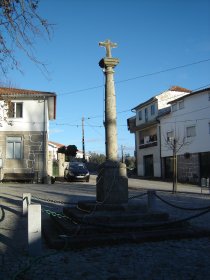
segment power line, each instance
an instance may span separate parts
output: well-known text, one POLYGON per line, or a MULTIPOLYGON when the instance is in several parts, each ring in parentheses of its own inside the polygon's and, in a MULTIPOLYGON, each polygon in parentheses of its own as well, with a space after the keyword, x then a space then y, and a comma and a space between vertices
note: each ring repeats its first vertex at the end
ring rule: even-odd
MULTIPOLYGON (((81 124, 77 124, 63 123, 55 123, 55 125, 61 126, 65 126, 78 127, 82 127, 82 125, 81 124)), ((100 128, 104 126, 102 125, 84 125, 84 127, 96 127, 100 128)))
POLYGON ((210 118, 202 118, 198 119, 194 119, 180 120, 172 121, 168 122, 170 121, 166 122, 168 121, 164 122, 164 124, 172 124, 179 123, 192 122, 196 122, 204 120, 209 120, 210 118))
MULTIPOLYGON (((178 66, 173 67, 158 71, 141 75, 134 77, 126 79, 121 80, 119 81, 115 81, 115 84, 117 84, 130 81, 137 79, 138 79, 142 78, 156 75, 167 72, 183 68, 188 67, 199 64, 210 61, 210 58, 207 59, 198 61, 191 63, 178 66)), ((64 93, 60 93, 59 96, 70 95, 77 93, 81 93, 87 91, 88 91, 99 88, 104 87, 104 85, 97 85, 99 86, 95 86, 82 89, 77 90, 64 93)))
MULTIPOLYGON (((101 118, 104 116, 100 115, 95 115, 97 116, 87 117, 87 119, 101 118)), ((125 110, 117 112, 117 114, 121 114, 127 112, 131 112, 131 109, 126 109, 128 110, 125 110)))
MULTIPOLYGON (((200 87, 192 90, 191 93, 192 93, 198 90, 206 88, 210 86, 210 84, 206 84, 208 85, 202 86, 200 87)), ((131 109, 126 109, 128 110, 125 110, 117 112, 117 114, 123 114, 121 113, 131 112, 131 109)), ((103 116, 101 115, 95 115, 97 116, 88 117, 88 119, 100 118, 103 116)), ((188 96, 188 94, 184 95, 180 94, 181 95, 177 95, 176 98, 177 99, 182 96, 183 96, 183 98, 186 96, 188 96)), ((171 100, 171 98, 165 98, 164 101, 171 100)))
POLYGON ((199 64, 205 62, 210 61, 210 57, 209 59, 199 61, 188 64, 186 64, 170 68, 167 68, 167 69, 154 72, 147 74, 142 75, 127 79, 126 79, 116 82, 117 83, 127 82, 128 81, 137 79, 146 77, 159 74, 166 72, 172 71, 178 69, 192 66, 193 65, 199 64))
MULTIPOLYGON (((52 122, 49 124, 59 126, 63 126, 78 127, 78 128, 82 126, 82 124, 72 124, 67 122, 65 123, 52 123, 52 122)), ((13 120, 10 121, 13 123, 20 123, 37 124, 43 124, 43 121, 25 121, 13 119, 13 120)), ((206 106, 206 107, 201 108, 188 112, 180 114, 178 115, 181 116, 192 113, 204 110, 210 108, 210 106, 206 106)), ((83 126, 86 126, 84 127, 102 128, 105 126, 103 125, 91 125, 88 121, 87 123, 89 124, 83 126)), ((85 118, 87 120, 93 119, 96 118, 101 118, 104 116, 100 115, 96 115, 98 116, 94 116, 85 118)), ((121 113, 131 112, 131 109, 127 109, 129 110, 123 110, 116 113, 118 114, 123 114, 121 113)), ((210 86, 210 83, 209 85, 203 86, 196 89, 191 92, 193 92, 203 88, 205 88, 208 86, 210 86)), ((122 125, 118 124, 118 126, 128 126, 126 125, 122 125)), ((190 121, 195 121, 197 120, 195 119, 194 119, 190 121)), ((189 95, 186 95, 182 97, 185 97, 189 95)), ((203 120, 201 119, 197 119, 198 120, 203 120)))
MULTIPOLYGON (((202 111, 206 109, 210 109, 210 106, 205 106, 207 107, 199 108, 199 109, 184 113, 178 115, 177 117, 178 117, 189 114, 194 113, 200 111, 202 111)), ((190 121, 196 121, 196 119, 195 120, 187 120, 190 121)), ((206 119, 210 119, 210 117, 208 118, 203 118, 206 119)), ((198 120, 203 120, 201 119, 197 119, 198 120)))
MULTIPOLYGON (((51 125, 60 126, 65 126, 76 127, 78 128, 83 126, 80 124, 76 124, 62 123, 51 123, 51 125)), ((94 129, 95 128, 102 128, 105 126, 101 125, 84 125, 84 127, 89 127, 94 129)), ((120 126, 128 126, 126 125, 117 125, 120 126)))
MULTIPOLYGON (((63 126, 76 127, 78 128, 83 126, 80 124, 61 123, 51 123, 51 127, 52 125, 59 126, 63 126)), ((207 118, 194 119, 182 120, 178 121, 178 120, 171 122, 163 122, 166 123, 185 122, 190 121, 198 121, 203 120, 210 119, 209 117, 207 118)), ((32 122, 21 121, 17 121, 13 120, 10 122, 14 123, 18 123, 22 124, 26 123, 31 124, 43 124, 43 122, 36 122, 30 121, 32 122)), ((199 111, 201 111, 205 109, 210 108, 208 105, 207 107, 201 108, 197 110, 195 110, 185 113, 178 115, 180 116, 192 113, 199 111)), ((94 129, 95 128, 102 128, 105 126, 101 125, 95 125, 87 124, 89 125, 84 125, 84 127, 89 127, 94 129)), ((127 127, 127 125, 119 124, 116 126, 121 127, 127 127)))

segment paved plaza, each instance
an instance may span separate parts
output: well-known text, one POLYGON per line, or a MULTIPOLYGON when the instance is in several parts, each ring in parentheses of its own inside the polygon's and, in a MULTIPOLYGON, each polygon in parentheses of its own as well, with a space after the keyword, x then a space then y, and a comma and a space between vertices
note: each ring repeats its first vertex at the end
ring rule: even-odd
MULTIPOLYGON (((90 183, 57 183, 52 185, 26 184, 0 184, 1 205, 0 216, 0 279, 104 279, 126 279, 210 279, 210 236, 201 238, 138 243, 126 244, 111 246, 85 248, 78 250, 58 251, 50 249, 46 246, 44 238, 42 255, 38 257, 32 257, 28 255, 27 232, 27 218, 22 216, 22 193, 32 193, 32 203, 41 203, 42 209, 53 211, 57 213, 61 212, 65 203, 74 203, 81 200, 95 197, 95 180, 91 179, 90 183)), ((199 186, 178 185, 178 193, 172 194, 171 190, 171 183, 129 179, 129 197, 136 200, 140 203, 145 203, 147 196, 143 194, 149 189, 156 189, 158 196, 163 200, 157 199, 157 207, 170 213, 170 216, 177 220, 191 217, 190 223, 204 229, 210 229, 210 215, 209 211, 210 201, 210 196, 207 190, 202 194, 199 186), (195 208, 199 210, 193 212, 195 208)), ((42 223, 49 218, 46 210, 42 212, 42 223)))

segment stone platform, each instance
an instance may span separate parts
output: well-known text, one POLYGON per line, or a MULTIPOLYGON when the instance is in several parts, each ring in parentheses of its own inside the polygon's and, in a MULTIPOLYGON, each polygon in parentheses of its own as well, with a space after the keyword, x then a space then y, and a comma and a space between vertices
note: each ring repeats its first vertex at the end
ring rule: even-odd
POLYGON ((129 203, 126 205, 101 205, 91 201, 83 201, 78 203, 77 207, 69 207, 63 208, 64 217, 53 216, 43 224, 43 229, 44 235, 50 248, 59 249, 72 249, 126 243, 136 243, 148 241, 156 241, 172 239, 191 238, 205 236, 209 236, 209 231, 201 230, 199 228, 193 227, 188 222, 179 222, 170 218, 168 213, 159 211, 150 211, 146 205, 144 205, 133 203, 129 203))

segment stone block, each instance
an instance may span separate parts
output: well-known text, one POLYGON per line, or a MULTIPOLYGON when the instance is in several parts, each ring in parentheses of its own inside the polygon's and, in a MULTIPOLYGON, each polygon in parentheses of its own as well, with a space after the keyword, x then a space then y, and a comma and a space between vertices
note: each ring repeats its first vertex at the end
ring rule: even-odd
POLYGON ((29 251, 29 255, 33 256, 37 256, 41 255, 42 246, 41 235, 41 205, 37 204, 30 204, 28 207, 28 241, 29 251))
POLYGON ((96 193, 96 198, 97 202, 99 202, 107 204, 112 204, 127 203, 128 201, 128 179, 126 175, 126 168, 125 164, 113 161, 106 161, 105 163, 101 165, 99 170, 99 174, 97 178, 96 193))

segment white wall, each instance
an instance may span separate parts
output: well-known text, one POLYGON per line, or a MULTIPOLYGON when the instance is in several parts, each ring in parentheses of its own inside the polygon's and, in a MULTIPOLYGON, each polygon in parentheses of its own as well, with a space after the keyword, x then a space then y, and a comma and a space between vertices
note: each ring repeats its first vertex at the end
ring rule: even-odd
POLYGON ((148 112, 148 122, 155 119, 158 115, 158 110, 160 110, 164 108, 170 107, 170 104, 167 104, 171 101, 181 97, 182 96, 189 94, 190 93, 175 91, 166 91, 155 97, 153 102, 149 103, 148 103, 144 106, 137 109, 136 114, 136 124, 137 126, 145 123, 145 108, 147 108, 148 112), (155 106, 155 115, 151 115, 151 105, 154 104, 155 106), (142 111, 142 120, 139 120, 139 111, 142 111), (156 97, 156 101, 155 99, 156 97))
POLYGON ((172 150, 166 144, 165 139, 168 131, 174 130, 176 139, 179 139, 179 143, 183 143, 184 136, 186 143, 180 150, 177 154, 183 154, 187 152, 191 153, 195 153, 206 152, 210 151, 210 136, 209 132, 210 114, 210 102, 208 99, 208 92, 191 95, 191 96, 184 98, 184 108, 171 113, 163 118, 161 118, 161 141, 162 145, 161 152, 162 157, 172 156, 172 150), (195 124, 196 130, 196 137, 186 137, 186 127, 190 126, 195 124))
POLYGON ((54 145, 50 143, 48 143, 48 148, 49 154, 50 152, 52 156, 52 160, 57 160, 58 158, 57 152, 58 148, 54 145))
MULTIPOLYGON (((0 121, 1 124, 0 131, 43 131, 44 129, 44 100, 10 100, 13 102, 23 102, 23 117, 21 118, 6 118, 7 122, 5 121, 0 121), (8 124, 8 121, 11 121, 12 125, 8 124)), ((47 100, 45 103, 45 131, 49 130, 48 129, 48 111, 47 100)), ((3 109, 0 105, 0 115, 3 115, 3 109)))
POLYGON ((169 102, 176 99, 189 94, 190 93, 177 91, 172 91, 168 90, 170 91, 166 91, 156 97, 158 100, 158 108, 159 110, 170 106, 169 102))

